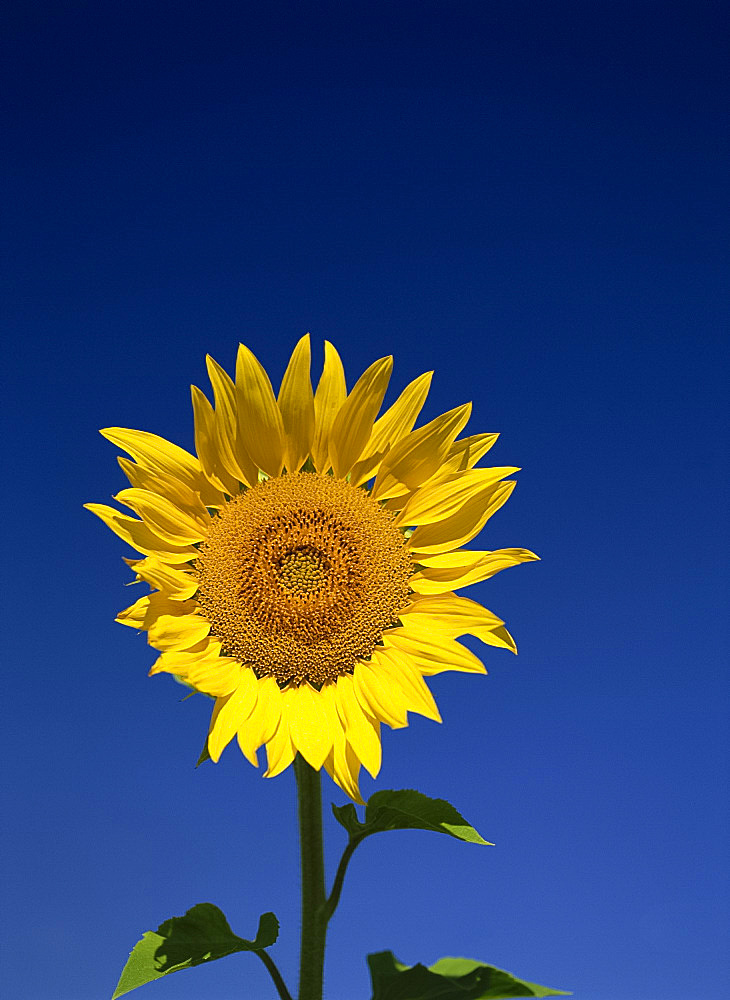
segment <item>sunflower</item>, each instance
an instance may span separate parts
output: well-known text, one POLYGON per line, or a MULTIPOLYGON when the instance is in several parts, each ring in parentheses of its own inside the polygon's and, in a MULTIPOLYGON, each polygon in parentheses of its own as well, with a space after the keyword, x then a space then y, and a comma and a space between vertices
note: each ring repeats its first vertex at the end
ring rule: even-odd
POLYGON ((206 752, 216 763, 234 736, 247 759, 258 767, 258 749, 265 745, 268 777, 281 773, 299 753, 315 770, 323 767, 352 799, 361 802, 358 781, 361 764, 375 777, 381 765, 380 726, 406 727, 410 711, 440 722, 439 712, 423 677, 449 670, 487 673, 475 654, 455 640, 466 634, 516 653, 515 643, 500 617, 454 591, 485 580, 505 568, 538 558, 520 547, 486 552, 462 549, 512 494, 514 467, 475 467, 499 436, 490 432, 459 438, 470 416, 470 403, 459 406, 413 430, 429 389, 432 372, 419 376, 379 418, 392 368, 392 357, 373 362, 348 393, 342 363, 334 347, 326 341, 323 370, 315 393, 310 382, 310 346, 308 334, 296 344, 276 397, 264 368, 247 347, 239 346, 235 381, 210 357, 207 361, 215 406, 196 386, 192 387, 196 456, 150 432, 108 427, 100 433, 132 457, 118 460, 131 485, 113 498, 134 512, 132 517, 104 504, 85 505, 143 557, 126 562, 151 592, 120 613, 116 621, 147 632, 149 644, 160 653, 149 674, 170 673, 190 687, 215 698, 206 752))

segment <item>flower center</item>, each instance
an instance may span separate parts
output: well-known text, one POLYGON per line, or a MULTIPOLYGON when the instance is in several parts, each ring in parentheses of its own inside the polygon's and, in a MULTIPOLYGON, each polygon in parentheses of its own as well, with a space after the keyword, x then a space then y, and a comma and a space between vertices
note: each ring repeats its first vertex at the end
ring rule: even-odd
POLYGON ((278 570, 278 580, 286 590, 302 593, 319 590, 326 584, 326 569, 322 554, 309 546, 300 548, 288 553, 279 561, 278 570))
POLYGON ((396 624, 399 612, 407 605, 412 564, 402 532, 394 525, 394 515, 380 506, 366 491, 334 477, 305 472, 269 479, 232 498, 214 520, 196 562, 201 612, 211 624, 211 633, 220 639, 225 653, 253 667, 259 677, 273 675, 280 685, 309 681, 317 686, 353 670, 358 660, 369 658, 386 629, 396 624))

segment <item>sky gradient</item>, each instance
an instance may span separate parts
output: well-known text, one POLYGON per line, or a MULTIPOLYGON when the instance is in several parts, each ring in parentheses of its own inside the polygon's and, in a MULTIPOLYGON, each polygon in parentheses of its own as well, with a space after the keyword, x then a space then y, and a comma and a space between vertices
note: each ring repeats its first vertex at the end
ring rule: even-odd
MULTIPOLYGON (((489 676, 445 674, 431 680, 444 725, 414 717, 408 730, 384 731, 384 768, 362 791, 411 787, 451 801, 495 847, 481 848, 426 833, 389 833, 366 842, 355 855, 330 935, 326 987, 328 1000, 368 1000, 366 953, 389 948, 408 964, 455 954, 488 961, 529 980, 573 990, 577 1000, 718 1000, 726 995, 728 708, 725 546, 728 222, 726 9, 714 2, 277 3, 71 2, 14 5, 4 16, 4 418, 8 564, 5 635, 2 975, 8 1000, 102 1000, 111 994, 128 952, 143 931, 201 901, 219 904, 240 936, 252 937, 261 911, 275 910, 283 929, 272 954, 293 985, 298 951, 298 867, 293 773, 265 782, 233 747, 218 764, 193 769, 205 737, 211 702, 147 672, 155 656, 142 638, 112 620, 136 595, 121 556, 133 554, 81 505, 108 501, 126 482, 98 428, 114 425, 150 430, 192 449, 191 382, 207 391, 206 352, 231 372, 239 340, 255 351, 277 385, 296 339, 311 331, 317 379, 326 338, 343 356, 349 386, 376 357, 395 354, 390 399, 421 371, 436 371, 423 420, 470 399, 475 404, 467 432, 500 431, 489 464, 521 466, 516 491, 472 548, 527 547, 542 556, 467 591, 507 621, 521 653, 481 647, 489 676)), ((253 956, 239 955, 146 985, 140 999, 271 998, 267 974, 253 956)), ((329 871, 344 845, 344 830, 326 820, 329 871)), ((346 797, 324 776, 325 807, 346 797)))

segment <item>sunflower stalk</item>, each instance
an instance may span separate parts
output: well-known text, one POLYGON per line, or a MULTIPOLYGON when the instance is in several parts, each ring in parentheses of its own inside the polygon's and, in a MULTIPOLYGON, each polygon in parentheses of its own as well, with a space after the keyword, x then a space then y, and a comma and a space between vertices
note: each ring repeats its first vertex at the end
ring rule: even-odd
POLYGON ((301 859, 302 914, 299 992, 298 1000, 322 1000, 323 990, 324 958, 328 918, 325 885, 320 773, 312 768, 300 754, 293 760, 298 794, 298 813, 301 859))

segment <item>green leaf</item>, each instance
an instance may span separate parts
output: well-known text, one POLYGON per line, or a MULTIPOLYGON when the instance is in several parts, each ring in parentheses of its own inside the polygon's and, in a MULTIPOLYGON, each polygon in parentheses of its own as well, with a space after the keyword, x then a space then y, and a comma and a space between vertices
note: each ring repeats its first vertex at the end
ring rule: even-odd
POLYGON ((133 949, 123 970, 111 1000, 113 1000, 144 984, 155 980, 169 973, 215 960, 240 951, 259 951, 272 945, 277 940, 279 925, 276 916, 271 912, 261 915, 256 938, 252 941, 242 939, 233 933, 222 911, 210 902, 193 905, 182 917, 172 917, 161 924, 155 932, 147 931, 133 949))
POLYGON ((368 955, 368 959, 373 987, 373 1000, 496 1000, 500 998, 541 997, 569 994, 564 991, 553 989, 518 979, 509 973, 486 964, 463 958, 444 958, 429 967, 419 964, 411 967, 398 962, 389 950, 368 955))
POLYGON ((364 824, 360 823, 354 806, 350 803, 343 806, 336 806, 333 802, 332 807, 332 811, 336 819, 346 830, 352 838, 364 836, 364 824))
POLYGON ((353 839, 360 839, 373 833, 402 829, 422 829, 443 833, 466 842, 492 846, 464 818, 456 809, 445 800, 431 798, 415 790, 384 790, 374 793, 367 802, 364 821, 359 821, 354 805, 350 804, 340 807, 332 806, 335 817, 345 828, 353 839))
POLYGON ((195 766, 197 768, 203 763, 211 759, 208 749, 208 740, 206 736, 206 740, 197 762, 195 766))

